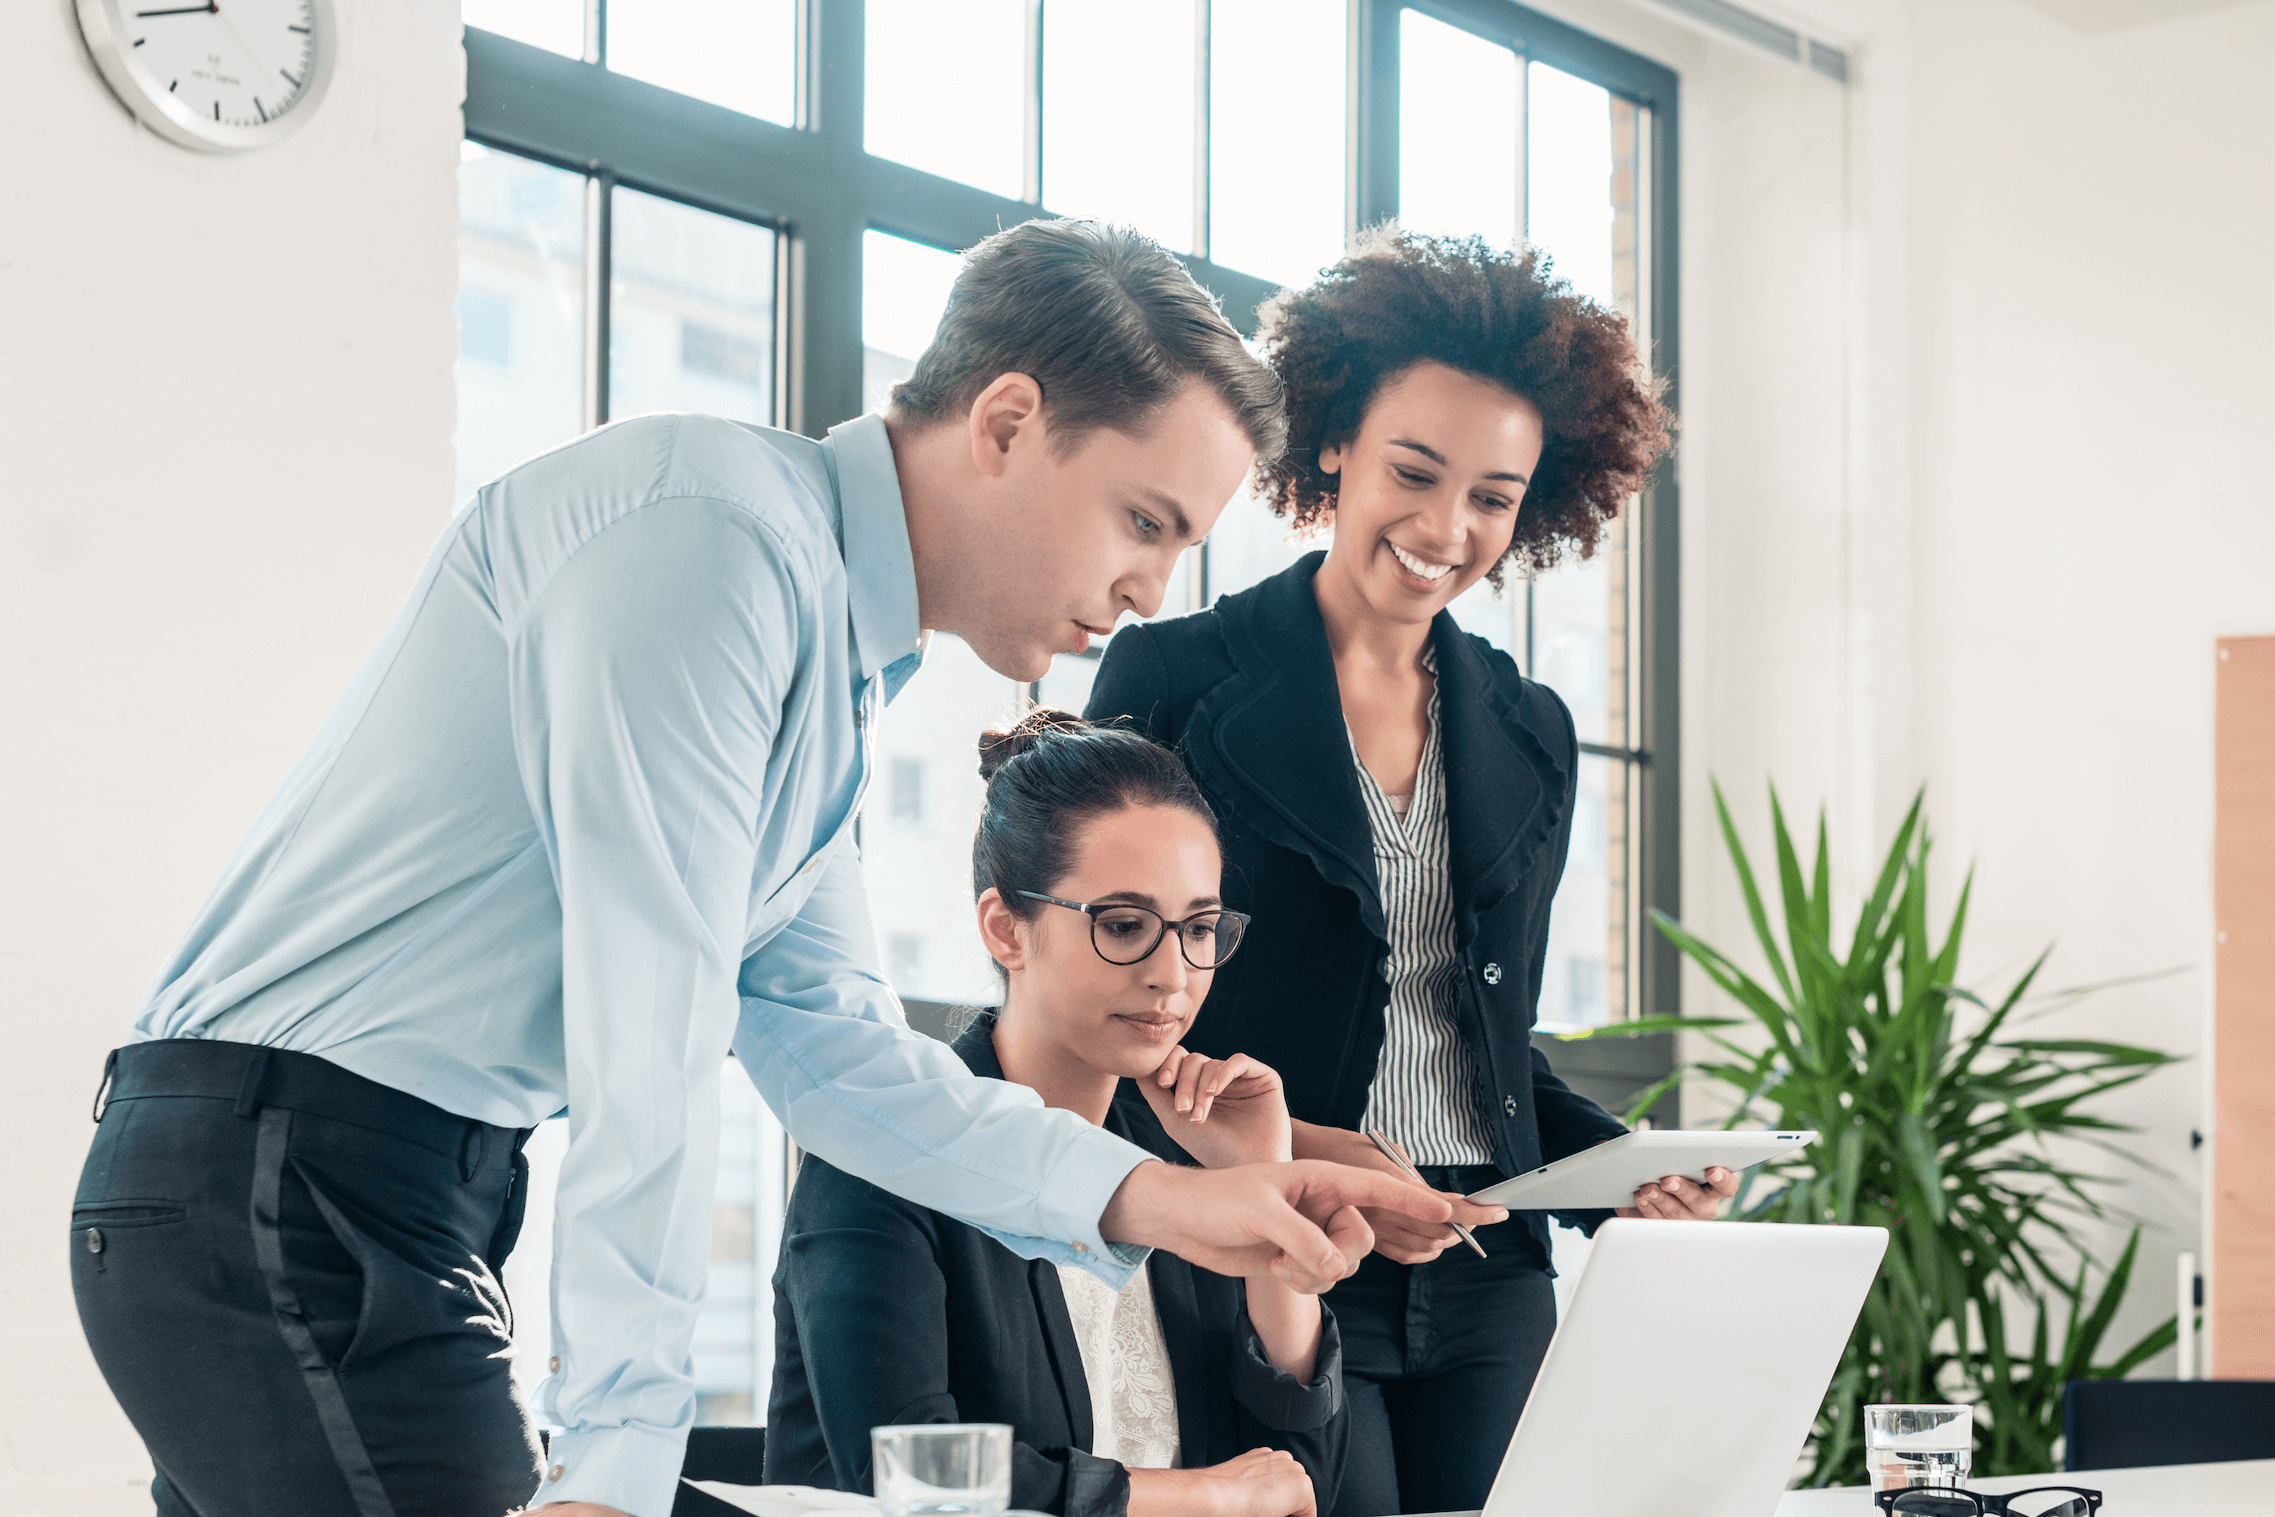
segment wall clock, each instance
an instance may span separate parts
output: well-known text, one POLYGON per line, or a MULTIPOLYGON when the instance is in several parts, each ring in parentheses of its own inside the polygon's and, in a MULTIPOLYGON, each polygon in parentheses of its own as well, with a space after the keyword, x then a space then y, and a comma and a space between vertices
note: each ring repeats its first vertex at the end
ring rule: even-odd
POLYGON ((184 147, 211 152, 240 151, 266 145, 292 132, 314 112, 330 79, 339 37, 331 0, 76 0, 77 19, 89 50, 109 86, 133 114, 158 134, 184 147))

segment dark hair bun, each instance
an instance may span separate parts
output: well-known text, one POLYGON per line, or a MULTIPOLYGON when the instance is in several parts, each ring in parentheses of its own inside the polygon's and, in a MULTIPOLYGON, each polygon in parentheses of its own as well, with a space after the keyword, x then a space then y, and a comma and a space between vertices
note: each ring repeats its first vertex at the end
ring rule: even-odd
POLYGON ((1093 725, 1077 715, 1060 709, 1038 707, 1026 713, 1009 731, 983 730, 978 742, 979 770, 982 780, 991 781, 1008 762, 1043 742, 1054 734, 1090 731, 1093 725))
POLYGON ((1065 711, 1040 708, 1029 712, 1007 731, 987 731, 979 741, 979 768, 988 785, 973 843, 973 890, 975 899, 996 888, 1014 916, 1029 920, 1042 908, 1019 891, 1052 891, 1072 866, 1085 827, 1095 818, 1135 805, 1169 806, 1188 810, 1214 832, 1216 819, 1179 756, 1121 718, 1094 724, 1065 711))

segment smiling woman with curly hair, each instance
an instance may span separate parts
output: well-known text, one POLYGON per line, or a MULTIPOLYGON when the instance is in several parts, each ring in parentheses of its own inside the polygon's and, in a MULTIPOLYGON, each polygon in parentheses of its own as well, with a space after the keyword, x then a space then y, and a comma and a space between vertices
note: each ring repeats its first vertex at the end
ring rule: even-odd
MULTIPOLYGON (((1544 257, 1384 227, 1308 287, 1280 293, 1261 312, 1262 349, 1288 391, 1289 446, 1260 470, 1267 505, 1299 527, 1331 526, 1330 547, 1198 614, 1122 630, 1105 653, 1087 715, 1128 718, 1182 751, 1223 826, 1226 904, 1255 918, 1240 959, 1220 969, 1186 1045, 1217 1057, 1244 1049, 1281 1071, 1298 1155, 1395 1170, 1366 1134, 1394 1139, 1475 1233, 1479 1254, 1448 1228, 1370 1212, 1378 1249, 1330 1297, 1343 1333, 1353 1438, 1335 1517, 1481 1507, 1554 1327, 1546 1217, 1463 1203, 1460 1197, 1623 1132, 1616 1119, 1563 1084, 1531 1045, 1551 907, 1571 837, 1579 746, 1564 701, 1455 622, 1447 606, 1478 581, 1590 554, 1666 448, 1671 424, 1624 321, 1552 277, 1544 257)), ((1674 1219, 1712 1217, 1735 1178, 1710 1170, 1711 1188, 1675 1178, 1639 1190, 1627 1214, 1674 1219)), ((1564 1218, 1591 1231, 1607 1212, 1564 1218)))
POLYGON ((1550 567, 1572 550, 1586 557, 1627 500, 1639 490, 1668 441, 1668 421, 1624 320, 1553 280, 1540 254, 1495 252, 1479 239, 1443 239, 1404 234, 1387 224, 1364 236, 1354 252, 1305 289, 1282 291, 1259 312, 1262 347, 1287 389, 1289 444, 1261 473, 1267 502, 1301 530, 1331 518, 1339 495, 1339 476, 1322 468, 1321 456, 1352 440, 1378 393, 1420 365, 1435 365, 1497 385, 1537 410, 1543 444, 1506 554, 1486 572, 1496 586, 1510 560, 1522 573, 1550 567))

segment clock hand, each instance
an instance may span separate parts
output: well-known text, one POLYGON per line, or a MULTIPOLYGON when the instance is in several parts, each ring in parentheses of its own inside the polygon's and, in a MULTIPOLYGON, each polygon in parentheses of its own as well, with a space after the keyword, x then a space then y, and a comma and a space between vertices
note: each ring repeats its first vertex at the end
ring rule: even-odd
POLYGON ((135 16, 139 19, 188 14, 218 14, 219 9, 217 0, 211 0, 205 5, 137 12, 135 16))
MULTIPOLYGON (((267 78, 267 69, 235 27, 228 15, 222 12, 217 0, 210 0, 209 8, 219 19, 246 59, 253 66, 255 78, 267 78)), ((254 100, 258 108, 257 89, 254 100)), ((264 111, 263 120, 267 119, 264 111)))

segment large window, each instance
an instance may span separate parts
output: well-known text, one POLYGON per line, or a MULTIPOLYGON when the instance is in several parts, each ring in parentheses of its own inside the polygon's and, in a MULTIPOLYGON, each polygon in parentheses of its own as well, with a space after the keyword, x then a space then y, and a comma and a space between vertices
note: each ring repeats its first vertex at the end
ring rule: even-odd
MULTIPOLYGON (((597 423, 651 409, 701 410, 818 434, 839 420, 881 407, 931 337, 963 247, 1037 214, 1090 214, 1133 224, 1171 246, 1247 332, 1262 299, 1335 259, 1354 228, 1382 220, 1542 247, 1578 290, 1627 314, 1663 375, 1674 367, 1674 78, 1663 68, 1505 0, 1188 0, 1144 7, 1108 0, 467 0, 467 141, 461 171, 460 490, 597 423)), ((1584 743, 1572 853, 1555 912, 1541 1017, 1552 1030, 1675 1008, 1674 956, 1640 932, 1645 909, 1676 901, 1675 516, 1670 476, 1637 501, 1598 554, 1498 592, 1481 585, 1456 604, 1455 616, 1564 695, 1584 743)), ((1066 657, 1036 686, 1014 686, 945 636, 885 717, 860 835, 884 964, 921 1026, 994 994, 967 900, 978 732, 1034 701, 1080 707, 1096 661, 1066 657)), ((696 1354, 707 1419, 758 1417, 770 1364, 772 1240, 787 1151, 781 1132, 730 1069, 729 1160, 722 1173, 712 1293, 696 1354)), ((1274 572, 1309 547, 1244 496, 1185 560, 1163 614, 1190 610, 1274 572)), ((1605 1100, 1663 1070, 1665 1054, 1642 1045, 1583 1075, 1605 1100)))

